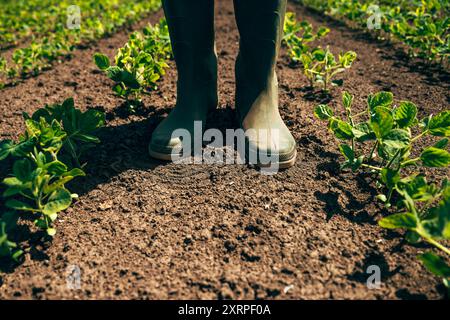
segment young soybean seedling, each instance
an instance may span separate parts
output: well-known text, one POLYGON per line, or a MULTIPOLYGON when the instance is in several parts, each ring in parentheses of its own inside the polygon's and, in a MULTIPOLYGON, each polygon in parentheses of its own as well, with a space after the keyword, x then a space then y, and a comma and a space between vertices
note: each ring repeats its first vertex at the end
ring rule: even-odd
POLYGON ((296 19, 296 14, 292 12, 287 12, 285 17, 284 32, 283 42, 287 45, 291 59, 295 62, 299 62, 302 54, 307 52, 311 49, 308 44, 316 40, 318 40, 326 36, 331 30, 325 27, 320 27, 315 33, 312 25, 306 21, 301 21, 301 22, 296 19))
MULTIPOLYGON (((366 110, 357 114, 353 113, 353 96, 344 91, 342 100, 346 115, 344 118, 336 116, 334 111, 327 105, 319 105, 315 110, 315 116, 328 122, 329 129, 341 143, 339 148, 345 159, 341 166, 342 169, 349 168, 354 171, 367 169, 378 177, 378 186, 381 192, 377 197, 388 208, 393 208, 395 213, 380 220, 379 225, 385 228, 394 229, 399 228, 408 230, 407 239, 411 242, 416 242, 422 239, 450 256, 450 251, 441 241, 450 239, 450 183, 444 178, 441 184, 429 183, 424 175, 413 171, 422 167, 444 168, 450 166, 450 154, 447 150, 450 136, 450 110, 446 110, 434 116, 430 115, 420 121, 417 119, 418 107, 410 101, 402 101, 395 105, 392 92, 380 92, 368 97, 366 110), (441 137, 438 141, 424 148, 417 147, 417 142, 426 136, 441 137), (421 132, 413 137, 412 132, 421 132), (370 148, 363 147, 370 144, 370 148)), ((447 285, 450 278, 450 269, 443 259, 431 253, 428 253, 419 257, 430 271, 444 278, 447 285)))
POLYGON ((167 25, 163 18, 160 23, 154 27, 150 26, 144 29, 143 33, 136 32, 132 33, 128 41, 123 47, 119 49, 115 57, 115 64, 113 67, 107 56, 99 53, 94 54, 94 61, 98 68, 106 73, 109 78, 114 81, 113 91, 120 97, 124 98, 132 113, 135 111, 135 106, 140 105, 142 94, 149 90, 153 90, 157 88, 157 82, 168 67, 167 61, 171 56, 170 40, 167 25))
POLYGON ((19 138, 18 143, 10 140, 0 141, 0 161, 8 159, 12 164, 2 182, 2 204, 9 210, 0 216, 0 256, 9 255, 16 259, 20 254, 13 242, 8 239, 8 233, 13 232, 20 212, 27 212, 36 216, 35 225, 44 230, 50 236, 55 236, 56 230, 52 225, 60 212, 68 208, 77 195, 72 193, 66 188, 66 184, 75 178, 86 175, 80 165, 80 155, 100 140, 93 134, 105 123, 104 114, 94 109, 83 112, 75 108, 73 99, 67 99, 64 103, 45 107, 38 110, 31 116, 24 114, 26 130, 19 138))
POLYGON ((350 51, 339 55, 337 59, 327 46, 326 50, 319 47, 311 51, 301 54, 300 60, 302 63, 305 76, 309 79, 311 88, 314 88, 315 84, 317 83, 322 85, 325 92, 329 92, 330 86, 340 86, 343 84, 343 80, 334 80, 335 76, 345 71, 350 68, 357 57, 356 52, 350 51))

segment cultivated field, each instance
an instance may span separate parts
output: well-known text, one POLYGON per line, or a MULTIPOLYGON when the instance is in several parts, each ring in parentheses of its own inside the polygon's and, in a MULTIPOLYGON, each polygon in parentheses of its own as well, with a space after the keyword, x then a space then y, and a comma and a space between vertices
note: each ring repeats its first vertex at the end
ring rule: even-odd
MULTIPOLYGON (((427 7, 426 23, 435 23, 436 32, 424 45, 408 31, 400 32, 414 21, 399 15, 381 21, 381 30, 367 30, 367 10, 348 6, 340 12, 317 1, 289 2, 286 33, 277 67, 280 90, 280 113, 297 141, 298 158, 294 167, 269 176, 248 165, 174 164, 150 159, 147 148, 153 130, 175 105, 177 76, 166 25, 158 1, 81 1, 82 29, 68 32, 62 18, 70 1, 38 1, 6 1, 0 12, 0 124, 0 188, 0 255, 0 298, 27 299, 366 299, 440 299, 448 297, 449 278, 450 201, 448 137, 450 133, 449 30, 448 7, 427 7), (381 282, 376 289, 366 287, 372 265, 380 269, 381 282), (73 269, 82 273, 76 289, 66 283, 73 269), (6 25, 21 10, 23 15, 17 22, 28 26, 6 25), (24 13, 34 5, 34 17, 24 13), (42 107, 57 104, 34 115, 42 107), (38 2, 55 11, 47 12, 38 2)), ((219 108, 208 116, 208 128, 237 128, 234 106, 234 64, 240 42, 231 0, 216 1, 216 35, 219 64, 219 108)), ((380 1, 380 7, 386 11, 387 1, 380 1)), ((407 12, 420 9, 400 6, 407 12)))

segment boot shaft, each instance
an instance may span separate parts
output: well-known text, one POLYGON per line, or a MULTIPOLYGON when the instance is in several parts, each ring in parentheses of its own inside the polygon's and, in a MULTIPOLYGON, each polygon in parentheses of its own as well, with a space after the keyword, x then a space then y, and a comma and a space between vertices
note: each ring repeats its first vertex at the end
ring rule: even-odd
POLYGON ((273 80, 279 51, 283 34, 283 28, 287 0, 234 0, 236 19, 240 35, 240 49, 238 57, 238 80, 249 81, 258 86, 264 86, 273 80))
POLYGON ((276 64, 283 34, 283 27, 286 8, 286 0, 234 0, 236 19, 240 35, 240 49, 236 63, 236 108, 238 112, 239 120, 242 123, 252 107, 263 107, 268 109, 267 113, 278 113, 278 83, 276 73, 276 64), (266 101, 266 103, 255 103, 258 101, 266 101))
POLYGON ((206 83, 217 80, 217 57, 215 52, 214 11, 214 0, 163 0, 162 3, 169 29, 172 47, 178 71, 179 84, 182 88, 192 83, 206 83))

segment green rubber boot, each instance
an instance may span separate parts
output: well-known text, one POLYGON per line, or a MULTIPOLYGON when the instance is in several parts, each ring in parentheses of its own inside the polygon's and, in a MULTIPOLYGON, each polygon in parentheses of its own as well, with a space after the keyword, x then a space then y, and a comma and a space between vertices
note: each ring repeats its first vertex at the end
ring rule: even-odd
POLYGON ((286 5, 287 0, 234 0, 237 24, 240 34, 240 50, 236 64, 236 107, 241 127, 245 131, 249 160, 260 167, 271 166, 275 163, 261 163, 260 154, 269 155, 279 168, 287 168, 293 166, 297 156, 295 140, 279 114, 278 105, 278 83, 276 73, 276 63, 281 43, 286 5))
MULTIPOLYGON (((182 146, 182 138, 172 134, 178 129, 186 129, 194 138, 194 121, 201 121, 203 131, 208 111, 217 107, 218 102, 217 91, 217 57, 215 49, 214 30, 214 0, 196 0, 192 1, 182 0, 162 0, 163 7, 168 25, 178 73, 177 92, 177 102, 175 107, 168 117, 161 122, 154 131, 149 146, 149 152, 152 157, 163 160, 171 160, 181 152, 182 146)), ((188 152, 183 149, 183 153, 188 152)))

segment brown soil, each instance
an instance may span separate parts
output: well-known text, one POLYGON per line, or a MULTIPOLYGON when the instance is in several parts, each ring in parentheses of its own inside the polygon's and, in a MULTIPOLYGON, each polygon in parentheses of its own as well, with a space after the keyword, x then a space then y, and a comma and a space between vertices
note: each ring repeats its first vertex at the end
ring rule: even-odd
MULTIPOLYGON (((0 92, 0 138, 16 137, 23 128, 21 113, 74 96, 78 106, 103 108, 108 114, 108 127, 99 134, 103 142, 88 159, 89 176, 71 186, 81 199, 62 215, 57 223, 58 232, 52 243, 42 243, 35 237, 28 244, 24 263, 18 266, 4 266, 0 278, 0 298, 31 298, 120 299, 139 298, 162 299, 272 298, 281 299, 386 299, 443 298, 443 290, 439 280, 426 271, 415 256, 428 247, 408 245, 397 233, 381 230, 376 224, 381 210, 374 202, 375 190, 370 187, 367 177, 339 172, 339 157, 334 139, 328 134, 325 126, 313 118, 312 111, 318 101, 306 89, 307 83, 300 70, 291 67, 284 51, 279 63, 281 113, 298 142, 299 157, 295 166, 274 176, 265 176, 247 166, 178 165, 151 160, 147 155, 147 143, 155 126, 174 104, 176 72, 172 67, 159 86, 160 90, 145 98, 145 107, 135 115, 126 117, 120 100, 112 94, 109 80, 92 64, 92 53, 99 51, 112 55, 126 41, 128 32, 121 32, 108 39, 101 40, 95 47, 75 52, 74 58, 35 78, 0 92), (82 288, 70 291, 66 285, 66 270, 69 265, 78 265, 82 272, 82 288), (366 268, 378 264, 382 273, 382 289, 368 291, 366 268)), ((445 110, 449 103, 449 81, 442 72, 420 71, 421 67, 406 62, 392 47, 369 40, 364 35, 291 4, 290 9, 314 24, 328 24, 333 30, 324 42, 336 51, 355 50, 359 56, 358 62, 344 76, 344 89, 356 94, 356 103, 362 107, 368 94, 384 89, 393 91, 397 99, 415 101, 423 114, 445 110)), ((238 35, 233 16, 232 1, 217 1, 217 43, 220 65, 220 109, 210 116, 209 127, 234 128, 234 61, 238 47, 238 35)), ((341 89, 337 89, 331 98, 331 104, 338 105, 341 89)), ((159 12, 148 20, 155 23, 163 14, 159 12)), ((435 171, 436 175, 448 175, 448 171, 435 171)))

